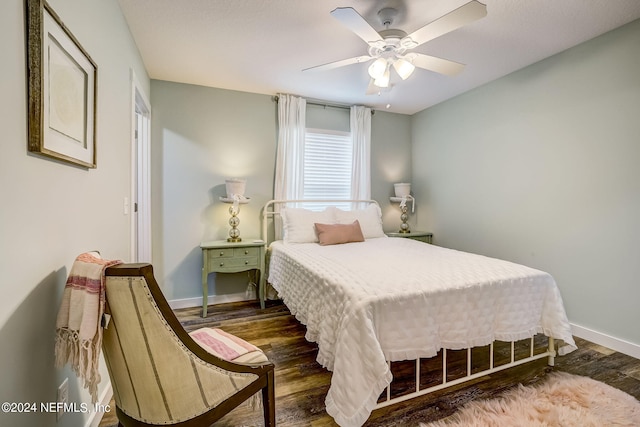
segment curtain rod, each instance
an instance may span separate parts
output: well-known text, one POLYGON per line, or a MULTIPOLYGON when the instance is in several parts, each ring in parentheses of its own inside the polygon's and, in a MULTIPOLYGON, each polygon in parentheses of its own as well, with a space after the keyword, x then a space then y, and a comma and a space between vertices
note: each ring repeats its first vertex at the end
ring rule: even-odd
MULTIPOLYGON (((312 105, 327 108, 327 107, 344 109, 350 110, 350 106, 346 104, 332 103, 326 102, 321 100, 310 99, 306 100, 306 105, 312 105)), ((275 95, 272 96, 272 100, 277 103, 279 100, 279 96, 275 95)), ((375 110, 371 107, 371 115, 375 114, 375 110)))

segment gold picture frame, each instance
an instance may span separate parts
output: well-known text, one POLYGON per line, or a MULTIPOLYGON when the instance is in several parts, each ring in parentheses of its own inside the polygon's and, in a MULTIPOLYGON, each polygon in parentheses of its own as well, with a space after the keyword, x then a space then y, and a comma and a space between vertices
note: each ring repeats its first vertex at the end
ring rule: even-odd
POLYGON ((27 0, 27 12, 26 17, 28 57, 28 151, 87 168, 96 168, 96 111, 97 67, 95 63, 45 0, 27 0))

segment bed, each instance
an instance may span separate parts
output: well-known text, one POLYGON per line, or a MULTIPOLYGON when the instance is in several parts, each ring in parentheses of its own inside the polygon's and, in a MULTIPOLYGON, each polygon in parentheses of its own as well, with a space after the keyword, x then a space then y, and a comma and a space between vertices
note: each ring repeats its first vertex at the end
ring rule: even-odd
POLYGON ((553 277, 547 273, 514 263, 427 244, 410 239, 386 237, 382 229, 380 209, 376 201, 366 201, 366 207, 350 211, 330 207, 319 212, 291 206, 292 201, 269 201, 263 209, 263 235, 269 241, 267 279, 296 318, 307 327, 306 339, 318 343, 317 361, 333 373, 325 403, 327 411, 340 426, 361 426, 375 408, 401 401, 519 364, 546 357, 552 365, 557 343, 560 355, 576 349, 560 294, 553 277), (442 354, 446 371, 446 350, 468 349, 468 367, 466 376, 449 382, 445 372, 441 384, 422 390, 416 378, 416 391, 392 400, 388 392, 392 377, 390 361, 416 360, 416 375, 420 375, 420 360, 442 354), (490 365, 487 371, 471 373, 471 348, 486 346, 492 351, 495 340, 511 342, 511 362, 498 366, 490 365), (515 361, 513 342, 525 339, 532 340, 529 356, 515 361), (318 240, 315 224, 328 224, 339 230, 337 238, 318 240), (541 333, 548 337, 548 347, 541 352, 534 352, 533 336, 541 333), (343 238, 344 227, 355 227, 356 220, 364 238, 343 238), (282 232, 273 232, 269 240, 268 223, 278 224, 278 216, 282 221, 282 232), (388 398, 379 400, 386 388, 388 398))

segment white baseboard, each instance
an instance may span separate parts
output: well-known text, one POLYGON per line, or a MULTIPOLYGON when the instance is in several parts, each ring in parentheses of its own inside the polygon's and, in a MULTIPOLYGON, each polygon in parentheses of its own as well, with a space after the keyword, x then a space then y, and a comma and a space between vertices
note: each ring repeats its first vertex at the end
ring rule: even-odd
POLYGON ((640 359, 640 345, 607 335, 573 323, 571 323, 572 331, 575 336, 589 341, 635 358, 640 359))
MULTIPOLYGON (((99 402, 102 408, 107 408, 107 405, 109 405, 112 397, 113 397, 113 391, 111 383, 109 382, 101 394, 99 402)), ((106 412, 100 411, 91 411, 90 417, 88 419, 84 427, 98 427, 105 413, 106 412)), ((108 411, 116 411, 115 407, 110 407, 108 411)))
MULTIPOLYGON (((244 292, 240 293, 219 295, 211 295, 208 299, 208 305, 215 304, 234 302, 244 301, 253 299, 244 292)), ((171 308, 176 309, 196 307, 202 307, 202 297, 192 298, 180 299, 168 301, 171 308)))

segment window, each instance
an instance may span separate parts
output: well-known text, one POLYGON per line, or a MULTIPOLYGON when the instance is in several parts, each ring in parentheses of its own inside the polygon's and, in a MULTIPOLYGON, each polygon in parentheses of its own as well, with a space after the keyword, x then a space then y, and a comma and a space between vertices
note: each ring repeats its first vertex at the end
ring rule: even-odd
MULTIPOLYGON (((353 145, 350 133, 317 129, 306 129, 303 168, 303 199, 351 199, 351 190, 353 145)), ((315 210, 321 209, 325 207, 315 203, 303 207, 315 210)), ((344 206, 331 204, 348 210, 351 205, 345 201, 344 206)))

